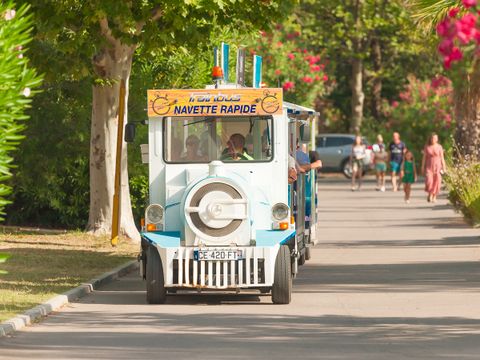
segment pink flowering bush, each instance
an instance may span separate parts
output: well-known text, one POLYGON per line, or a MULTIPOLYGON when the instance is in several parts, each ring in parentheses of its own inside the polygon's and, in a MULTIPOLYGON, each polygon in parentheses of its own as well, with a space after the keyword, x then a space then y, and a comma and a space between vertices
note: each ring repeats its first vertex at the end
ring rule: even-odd
POLYGON ((439 136, 442 145, 448 149, 451 143, 450 137, 453 127, 453 89, 451 81, 447 78, 443 76, 438 76, 429 81, 423 81, 411 76, 403 91, 399 93, 398 99, 384 105, 384 114, 387 119, 385 126, 389 134, 394 131, 399 132, 409 148, 413 150, 416 156, 419 157, 429 134, 436 132, 439 136))
POLYGON ((471 55, 478 55, 480 48, 480 33, 479 10, 477 0, 462 0, 462 6, 451 9, 445 19, 438 24, 437 29, 437 33, 441 40, 438 50, 442 57, 445 68, 450 69, 454 63, 459 62, 467 56, 471 59, 471 55))
MULTIPOLYGON (((437 25, 437 32, 441 40, 437 49, 443 58, 444 67, 451 70, 449 76, 454 80, 457 102, 456 107, 459 113, 456 137, 460 134, 476 133, 469 128, 478 120, 478 115, 469 118, 469 112, 476 115, 477 109, 476 101, 468 100, 475 105, 470 109, 466 100, 469 94, 477 92, 477 84, 469 79, 478 77, 480 49, 480 5, 477 0, 462 0, 460 6, 450 10, 447 17, 437 25)), ((479 153, 474 151, 464 152, 465 146, 475 149, 476 140, 474 135, 469 138, 460 136, 460 142, 448 160, 447 173, 445 180, 449 193, 449 198, 454 207, 463 213, 466 219, 473 224, 480 224, 480 160, 479 153), (467 140, 465 145, 462 141, 467 140)))
POLYGON ((300 31, 293 30, 288 26, 282 26, 278 25, 273 33, 261 32, 261 37, 256 41, 256 46, 252 48, 250 52, 263 56, 264 61, 263 70, 263 80, 268 87, 282 87, 284 91, 284 96, 286 100, 310 107, 313 107, 317 98, 325 94, 329 82, 329 78, 325 71, 326 63, 321 54, 317 54, 308 49, 302 43, 300 31))

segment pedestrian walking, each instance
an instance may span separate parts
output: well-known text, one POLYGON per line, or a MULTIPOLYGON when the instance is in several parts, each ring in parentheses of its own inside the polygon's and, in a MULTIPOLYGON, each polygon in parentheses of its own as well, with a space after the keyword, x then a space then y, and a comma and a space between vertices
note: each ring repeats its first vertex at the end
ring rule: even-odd
POLYGON ((413 153, 407 150, 405 154, 405 158, 402 164, 401 174, 404 192, 404 199, 407 204, 410 202, 411 188, 413 183, 416 182, 417 178, 416 168, 413 153))
POLYGON ((398 191, 397 179, 397 175, 399 175, 404 155, 406 151, 406 147, 405 143, 400 140, 400 135, 398 132, 394 132, 392 142, 388 145, 389 155, 389 161, 391 169, 391 179, 393 190, 394 192, 398 191))
POLYGON ((352 168, 352 184, 351 191, 360 190, 361 185, 363 173, 363 167, 364 159, 366 156, 366 147, 363 143, 361 136, 357 135, 352 146, 352 152, 351 150, 350 160, 352 168), (358 187, 355 186, 356 178, 358 178, 358 187))
POLYGON ((373 151, 375 168, 376 172, 376 179, 377 183, 376 190, 384 192, 385 190, 385 177, 387 166, 388 153, 386 151, 382 135, 378 133, 377 138, 377 143, 372 146, 373 151))
POLYGON ((436 199, 440 191, 442 182, 442 176, 446 168, 443 148, 439 143, 438 136, 436 133, 432 133, 423 151, 422 166, 422 172, 425 176, 425 191, 428 193, 427 202, 436 202, 436 199))

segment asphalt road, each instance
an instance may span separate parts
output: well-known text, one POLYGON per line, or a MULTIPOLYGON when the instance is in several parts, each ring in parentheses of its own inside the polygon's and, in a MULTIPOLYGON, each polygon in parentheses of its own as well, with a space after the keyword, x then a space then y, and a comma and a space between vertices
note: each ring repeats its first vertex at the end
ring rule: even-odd
POLYGON ((135 273, 107 286, 36 325, 0 341, 0 359, 287 359, 480 359, 480 231, 467 227, 442 198, 434 207, 426 202, 421 187, 417 185, 410 205, 403 204, 402 193, 377 193, 370 182, 359 192, 351 193, 347 182, 325 178, 320 185, 320 217, 317 247, 313 251, 313 258, 304 266, 294 284, 293 299, 291 305, 272 305, 269 296, 255 294, 235 295, 172 295, 166 305, 151 306, 145 303, 144 284, 135 273))

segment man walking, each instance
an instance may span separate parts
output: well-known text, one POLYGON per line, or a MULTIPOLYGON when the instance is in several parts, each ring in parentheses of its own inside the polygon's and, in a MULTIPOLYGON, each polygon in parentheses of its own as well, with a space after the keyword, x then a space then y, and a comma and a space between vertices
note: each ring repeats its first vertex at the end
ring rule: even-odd
POLYGON ((398 132, 393 132, 393 139, 388 148, 389 152, 389 159, 391 170, 391 179, 393 190, 394 192, 398 191, 397 179, 397 175, 399 175, 404 155, 406 151, 406 147, 405 143, 400 140, 400 136, 398 132))

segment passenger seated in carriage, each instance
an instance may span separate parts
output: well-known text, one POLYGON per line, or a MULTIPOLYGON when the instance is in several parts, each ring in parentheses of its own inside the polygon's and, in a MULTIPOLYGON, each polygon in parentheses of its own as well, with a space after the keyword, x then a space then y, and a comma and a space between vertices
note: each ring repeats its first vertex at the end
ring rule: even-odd
POLYGON ((181 161, 186 162, 197 162, 204 161, 206 157, 199 155, 199 151, 200 141, 198 137, 193 134, 188 136, 185 143, 186 147, 186 151, 185 154, 181 157, 181 161))

